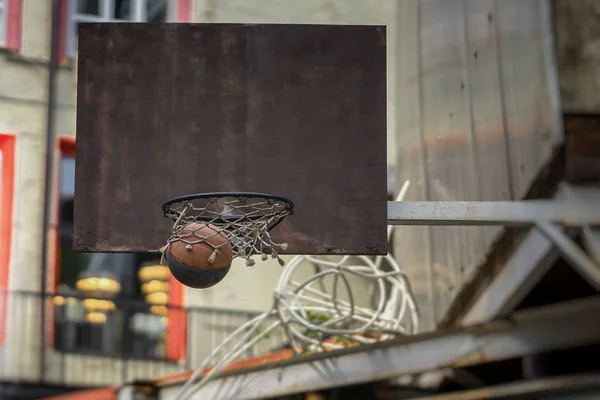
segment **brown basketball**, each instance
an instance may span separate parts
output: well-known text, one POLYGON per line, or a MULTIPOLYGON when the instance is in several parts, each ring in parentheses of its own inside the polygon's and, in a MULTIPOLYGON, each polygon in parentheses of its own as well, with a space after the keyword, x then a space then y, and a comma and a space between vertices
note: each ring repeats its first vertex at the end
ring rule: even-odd
POLYGON ((230 269, 233 253, 231 245, 226 236, 213 225, 200 223, 190 223, 179 232, 180 239, 171 243, 166 255, 167 263, 174 277, 184 285, 195 288, 208 288, 220 282, 226 275, 230 269))

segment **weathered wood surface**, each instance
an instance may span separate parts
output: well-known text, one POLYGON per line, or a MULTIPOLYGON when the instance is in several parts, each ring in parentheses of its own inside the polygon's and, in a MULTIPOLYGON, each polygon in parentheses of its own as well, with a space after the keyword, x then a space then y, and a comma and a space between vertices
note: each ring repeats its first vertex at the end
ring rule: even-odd
POLYGON ((161 212, 161 204, 173 197, 200 192, 229 191, 263 192, 291 198, 296 204, 295 213, 273 231, 275 240, 289 243, 286 254, 386 254, 386 27, 376 26, 202 24, 110 24, 94 23, 81 25, 79 37, 76 184, 74 250, 87 251, 154 251, 162 246, 170 233, 170 225, 161 212))

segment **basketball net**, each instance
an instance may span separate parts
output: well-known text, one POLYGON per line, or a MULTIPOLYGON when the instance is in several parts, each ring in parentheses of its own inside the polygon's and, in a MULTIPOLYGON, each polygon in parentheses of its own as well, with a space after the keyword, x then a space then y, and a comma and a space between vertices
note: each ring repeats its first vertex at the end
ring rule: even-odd
POLYGON ((264 262, 270 257, 277 260, 283 267, 285 263, 278 253, 279 249, 287 250, 287 243, 275 243, 268 231, 293 212, 285 202, 272 198, 242 193, 233 195, 219 194, 201 196, 175 202, 164 209, 165 217, 171 218, 174 222, 171 235, 168 239, 166 245, 160 249, 163 256, 161 262, 164 263, 164 255, 171 243, 179 241, 185 242, 189 246, 200 243, 204 243, 212 248, 213 252, 206 262, 211 263, 215 258, 220 246, 214 246, 209 239, 213 236, 192 235, 191 240, 187 226, 192 223, 197 223, 211 227, 215 234, 226 236, 232 246, 233 258, 240 257, 245 259, 247 266, 252 266, 256 263, 251 256, 259 255, 264 262))
MULTIPOLYGON (((407 276, 393 256, 388 254, 372 258, 365 256, 353 256, 331 257, 296 256, 286 265, 275 290, 271 308, 242 325, 224 340, 193 373, 180 390, 177 399, 186 399, 220 373, 231 362, 246 355, 250 349, 261 347, 267 342, 273 347, 276 337, 280 338, 279 343, 288 342, 295 354, 322 352, 385 340, 401 335, 413 335, 418 333, 419 318, 416 305, 407 276), (352 283, 358 280, 374 289, 375 307, 357 306, 352 283), (301 281, 294 276, 306 267, 313 267, 309 278, 301 281), (213 368, 194 386, 196 379, 209 367, 213 368), (326 288, 325 279, 331 280, 330 288, 326 288)), ((405 197, 410 184, 406 181, 396 200, 402 201, 405 197)), ((388 240, 390 240, 392 231, 391 225, 388 229, 388 240)), ((270 351, 267 345, 263 352, 270 351)))

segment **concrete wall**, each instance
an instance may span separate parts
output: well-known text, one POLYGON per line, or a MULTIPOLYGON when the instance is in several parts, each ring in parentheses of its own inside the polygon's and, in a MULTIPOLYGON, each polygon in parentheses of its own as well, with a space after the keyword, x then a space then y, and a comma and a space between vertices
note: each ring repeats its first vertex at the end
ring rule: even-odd
MULTIPOLYGON (((9 280, 9 290, 40 290, 40 262, 42 231, 41 226, 43 207, 44 148, 48 73, 47 72, 48 47, 47 42, 50 7, 41 7, 31 2, 24 2, 23 20, 29 27, 32 23, 36 28, 24 33, 22 55, 16 55, 3 51, 0 56, 0 130, 14 132, 17 138, 16 155, 15 198, 13 212, 13 225, 9 280)), ((22 371, 24 376, 35 376, 38 363, 40 335, 39 322, 39 307, 30 309, 24 313, 9 299, 8 303, 6 339, 3 348, 3 375, 9 377, 17 371, 22 371)))
MULTIPOLYGON (((22 52, 18 54, 5 50, 0 50, 0 132, 11 132, 17 136, 15 191, 9 282, 9 291, 40 291, 41 265, 42 220, 44 207, 45 145, 46 137, 48 70, 51 13, 50 2, 24 1, 23 6, 23 21, 22 52)), ((0 381, 38 381, 40 374, 40 303, 31 299, 25 305, 22 298, 10 297, 8 301, 5 342, 0 348, 0 381)), ((66 356, 47 348, 46 357, 45 377, 51 382, 74 385, 104 385, 113 384, 121 379, 121 361, 113 358, 93 357, 71 354, 66 356), (85 365, 85 376, 88 381, 83 381, 81 369, 85 365)), ((75 136, 76 84, 75 60, 70 59, 58 68, 56 80, 55 134, 75 136)), ((140 362, 130 370, 131 375, 125 379, 148 379, 155 375, 147 363, 140 362)), ((181 371, 184 367, 178 364, 161 365, 161 373, 181 371)))

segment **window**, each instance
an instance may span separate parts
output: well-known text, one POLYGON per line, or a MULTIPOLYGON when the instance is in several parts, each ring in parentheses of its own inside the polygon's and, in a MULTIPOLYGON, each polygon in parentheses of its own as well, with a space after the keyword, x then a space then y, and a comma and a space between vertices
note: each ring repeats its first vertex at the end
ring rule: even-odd
POLYGON ((71 0, 69 4, 70 8, 69 13, 68 51, 71 56, 76 55, 78 23, 84 22, 165 22, 176 19, 170 17, 171 14, 177 14, 170 12, 170 5, 180 3, 166 0, 71 0))
POLYGON ((0 0, 0 47, 12 49, 12 50, 19 51, 21 47, 22 25, 22 16, 23 0, 0 0))
POLYGON ((6 310, 6 305, 9 274, 12 226, 12 213, 14 190, 15 146, 16 139, 14 135, 0 133, 0 345, 4 340, 5 331, 4 333, 6 310))
POLYGON ((170 282, 170 292, 164 295, 170 304, 176 306, 177 311, 163 307, 154 307, 146 296, 138 272, 146 263, 158 264, 160 256, 155 254, 135 253, 85 253, 72 251, 73 231, 75 163, 74 140, 70 138, 61 144, 61 156, 58 162, 58 217, 54 236, 56 241, 55 292, 55 328, 54 345, 58 350, 69 352, 99 353, 122 357, 178 360, 186 356, 181 345, 187 335, 185 328, 185 313, 178 309, 182 298, 181 290, 175 282, 170 282), (118 289, 113 296, 105 296, 97 290, 95 294, 81 286, 86 277, 97 282, 103 280, 107 285, 114 284, 118 289), (173 343, 180 343, 175 348, 173 343))

